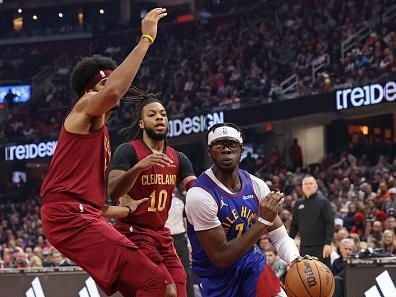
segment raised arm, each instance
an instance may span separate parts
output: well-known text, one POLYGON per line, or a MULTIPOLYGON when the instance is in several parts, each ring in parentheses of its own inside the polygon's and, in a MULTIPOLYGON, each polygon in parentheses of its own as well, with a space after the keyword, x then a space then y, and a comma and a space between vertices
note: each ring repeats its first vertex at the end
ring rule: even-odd
MULTIPOLYGON (((88 116, 98 116, 105 113, 118 104, 120 100, 129 89, 144 58, 151 43, 150 38, 141 38, 138 44, 127 57, 109 76, 104 88, 100 91, 89 97, 85 106, 85 111, 88 116)), ((142 35, 148 35, 155 39, 157 32, 158 21, 162 18, 166 16, 166 9, 160 8, 156 8, 149 12, 142 21, 142 35)))

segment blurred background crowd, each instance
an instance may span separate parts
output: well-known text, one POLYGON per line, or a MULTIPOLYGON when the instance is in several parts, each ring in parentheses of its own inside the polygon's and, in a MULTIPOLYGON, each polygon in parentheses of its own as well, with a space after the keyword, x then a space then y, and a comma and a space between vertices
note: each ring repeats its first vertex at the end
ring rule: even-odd
MULTIPOLYGON (((298 97, 331 92, 337 89, 358 86, 369 82, 395 79, 396 69, 396 22, 394 2, 389 0, 363 0, 255 1, 237 0, 225 1, 201 1, 194 19, 185 21, 172 16, 162 28, 155 46, 151 49, 140 70, 135 85, 152 93, 160 92, 169 117, 175 118, 214 111, 230 110, 248 106, 284 102, 298 97), (358 40, 347 48, 352 36, 358 40), (292 82, 292 88, 288 87, 287 81, 292 82)), ((241 167, 263 179, 271 189, 285 193, 285 204, 280 215, 286 227, 290 227, 295 202, 304 197, 301 186, 302 178, 308 174, 316 178, 321 194, 330 201, 334 217, 334 229, 332 263, 334 272, 339 268, 339 260, 363 250, 379 249, 396 256, 396 143, 385 138, 374 140, 361 133, 341 147, 329 150, 320 162, 307 163, 298 139, 281 148, 248 138, 252 150, 243 156, 241 167)), ((68 79, 73 66, 83 55, 94 54, 108 55, 120 63, 136 41, 132 37, 138 35, 139 16, 127 24, 115 23, 110 6, 95 16, 93 11, 86 10, 85 22, 65 18, 62 22, 29 21, 21 29, 17 27, 0 28, 0 81, 2 85, 14 81, 32 84, 31 98, 26 103, 15 103, 14 95, 5 95, 0 120, 0 144, 27 142, 31 143, 52 140, 57 137, 62 120, 75 98, 69 89, 68 79), (80 40, 63 44, 56 41, 30 44, 15 48, 16 41, 69 34, 94 34, 92 40, 80 40), (14 40, 12 45, 7 44, 6 40, 14 40)), ((39 188, 43 177, 41 173, 30 177, 28 182, 23 178, 0 180, 0 268, 54 267, 74 265, 48 243, 41 228, 39 188)), ((128 126, 134 106, 123 104, 109 121, 113 147, 120 145, 119 128, 128 126)), ((258 243, 268 257, 268 262, 280 278, 284 277, 286 266, 280 261, 266 235, 258 243)), ((194 162, 195 168, 197 176, 203 169, 201 162, 194 162)), ((37 14, 38 20, 46 19, 37 14)), ((137 16, 145 11, 136 11, 137 16)))

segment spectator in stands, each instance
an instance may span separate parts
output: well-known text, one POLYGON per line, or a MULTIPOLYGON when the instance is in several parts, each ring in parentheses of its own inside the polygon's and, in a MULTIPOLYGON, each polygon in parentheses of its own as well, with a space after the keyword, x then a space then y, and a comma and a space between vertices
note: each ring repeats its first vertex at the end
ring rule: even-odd
POLYGON ((18 97, 19 96, 14 93, 13 93, 12 89, 9 89, 6 95, 4 96, 3 101, 4 102, 6 103, 6 106, 11 112, 14 108, 14 103, 15 105, 14 99, 18 97))
POLYGON ((372 231, 370 235, 374 237, 377 241, 378 242, 380 242, 382 238, 382 231, 383 226, 381 222, 379 221, 374 221, 372 225, 372 231))
POLYGON ((357 211, 357 208, 355 203, 352 203, 348 204, 348 211, 346 215, 343 219, 343 225, 346 229, 350 231, 352 227, 354 224, 354 217, 357 211))
POLYGON ((51 266, 56 267, 61 266, 61 265, 64 261, 62 254, 59 251, 55 249, 53 249, 50 255, 51 262, 50 263, 51 266))
POLYGON ((26 253, 22 250, 18 250, 16 253, 15 257, 15 261, 14 268, 21 269, 28 268, 29 266, 29 261, 28 261, 26 253))
POLYGON ((388 192, 389 194, 389 198, 388 200, 384 202, 382 209, 389 215, 389 213, 391 209, 395 210, 396 208, 396 186, 391 188, 390 188, 388 192))
POLYGON ((252 174, 254 174, 256 170, 256 161, 252 156, 251 152, 249 152, 245 155, 247 156, 241 161, 240 167, 245 170, 252 174))
POLYGON ((335 218, 334 221, 334 231, 336 234, 339 230, 343 229, 344 222, 343 219, 339 218, 335 218))
POLYGON ((272 172, 273 171, 277 170, 281 166, 283 161, 282 156, 277 146, 276 145, 272 147, 271 153, 269 158, 269 162, 271 167, 272 172))
POLYGON ((49 249, 45 249, 42 254, 43 266, 44 267, 49 267, 53 266, 51 260, 51 253, 49 249))
POLYGON ((30 268, 42 268, 43 266, 42 259, 40 257, 36 256, 32 256, 29 262, 30 262, 29 265, 30 268))
POLYGON ((344 289, 344 285, 346 265, 347 265, 345 261, 349 258, 356 249, 355 244, 353 240, 348 238, 344 238, 346 239, 341 240, 339 250, 340 257, 333 262, 332 269, 333 274, 335 277, 335 291, 332 297, 344 297, 345 295, 344 289))
POLYGON ((396 232, 396 214, 394 209, 390 209, 388 216, 384 224, 384 229, 387 230, 394 230, 392 231, 396 232))
POLYGON ((382 237, 381 242, 381 246, 384 250, 385 251, 390 253, 396 256, 396 238, 395 234, 393 230, 385 230, 382 237))
POLYGON ((266 259, 267 263, 271 268, 278 278, 283 282, 286 275, 287 269, 287 264, 281 259, 279 257, 275 248, 273 247, 272 247, 266 250, 265 251, 266 259))
POLYGON ((13 267, 11 255, 10 253, 3 253, 3 260, 0 261, 1 268, 9 268, 13 267))
POLYGON ((267 250, 273 248, 272 244, 269 239, 267 233, 266 233, 262 235, 258 243, 260 248, 263 253, 267 250))
MULTIPOLYGON (((331 260, 331 264, 332 266, 335 260, 336 259, 340 257, 339 252, 340 243, 343 239, 348 238, 349 234, 348 230, 345 228, 341 228, 337 231, 336 231, 333 237, 332 247, 331 260)), ((337 220, 341 220, 339 219, 334 219, 337 220)))
POLYGON ((372 191, 372 187, 369 183, 365 182, 360 186, 360 190, 362 191, 359 192, 360 200, 361 200, 365 203, 370 199, 375 199, 373 198, 377 195, 372 191))
POLYGON ((376 238, 370 235, 366 238, 367 249, 371 250, 372 251, 380 247, 380 244, 376 238))
POLYGON ((289 151, 289 157, 293 164, 293 168, 302 167, 303 165, 303 160, 302 149, 300 145, 298 143, 298 139, 296 138, 293 139, 293 144, 290 146, 289 151))
POLYGON ((364 214, 360 212, 356 212, 354 216, 354 222, 350 232, 353 233, 357 234, 360 238, 361 237, 364 235, 364 227, 365 218, 364 214))

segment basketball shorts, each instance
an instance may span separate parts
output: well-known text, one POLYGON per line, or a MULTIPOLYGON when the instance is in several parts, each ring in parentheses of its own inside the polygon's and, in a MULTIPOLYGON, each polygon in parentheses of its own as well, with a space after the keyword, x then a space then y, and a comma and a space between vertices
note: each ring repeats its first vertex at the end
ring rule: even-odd
POLYGON ((262 257, 260 261, 255 257, 248 257, 232 270, 225 269, 223 274, 210 277, 198 277, 197 281, 199 286, 202 297, 267 297, 284 296, 282 293, 279 280, 275 274, 268 265, 265 264, 265 257, 262 257))
POLYGON ((177 254, 176 250, 173 244, 173 239, 168 228, 163 228, 155 230, 132 225, 128 225, 126 229, 126 225, 119 229, 128 239, 138 246, 139 250, 143 252, 150 260, 159 265, 164 265, 169 273, 168 283, 173 283, 185 285, 187 276, 181 261, 177 254))
POLYGON ((110 225, 101 219, 101 211, 88 204, 81 203, 77 201, 64 201, 60 202, 54 202, 44 203, 41 208, 41 216, 44 233, 51 244, 63 254, 74 262, 89 274, 106 294, 111 295, 118 290, 118 276, 127 264, 129 268, 136 267, 136 278, 131 277, 130 285, 139 291, 140 286, 144 287, 147 280, 160 281, 166 283, 165 277, 160 268, 146 257, 132 242, 110 225))

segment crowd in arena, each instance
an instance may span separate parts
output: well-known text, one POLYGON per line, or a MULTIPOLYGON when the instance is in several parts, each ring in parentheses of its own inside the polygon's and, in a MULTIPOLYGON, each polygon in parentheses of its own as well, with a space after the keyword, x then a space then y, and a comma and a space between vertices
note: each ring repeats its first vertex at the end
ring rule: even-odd
MULTIPOLYGON (((394 58, 396 47, 395 17, 387 19, 376 27, 372 33, 342 58, 339 57, 340 41, 345 40, 356 30, 358 24, 366 22, 383 11, 382 5, 369 10, 365 4, 365 14, 356 14, 360 6, 352 1, 350 5, 334 1, 308 1, 291 7, 281 1, 271 2, 271 8, 278 12, 274 17, 268 18, 259 14, 255 17, 240 16, 238 21, 215 26, 211 25, 203 27, 197 24, 189 27, 181 33, 176 31, 166 38, 159 37, 159 42, 147 58, 140 70, 136 84, 141 88, 153 92, 162 92, 161 98, 170 116, 176 117, 184 114, 203 113, 209 110, 231 108, 236 108, 249 103, 270 102, 282 99, 280 82, 292 73, 297 73, 299 78, 298 90, 301 95, 330 91, 335 87, 354 85, 393 75, 396 69, 396 63, 394 58), (332 63, 314 80, 311 79, 311 61, 322 54, 330 54, 332 63), (193 40, 188 36, 199 36, 193 40), (304 36, 301 40, 295 36, 304 36)), ((59 129, 58 124, 71 104, 73 96, 68 88, 68 79, 72 66, 80 57, 70 57, 70 64, 62 67, 35 92, 31 101, 23 106, 8 106, 6 119, 0 127, 0 139, 5 142, 16 141, 25 138, 36 140, 55 135, 59 129), (44 114, 36 115, 39 110, 46 110, 44 114), (18 116, 18 109, 26 110, 18 116)), ((0 60, 0 78, 15 79, 19 75, 31 76, 35 70, 52 56, 42 50, 23 58, 23 51, 14 59, 6 58, 6 52, 0 60), (20 69, 24 69, 22 75, 20 69)), ((100 54, 110 56, 119 61, 130 48, 121 42, 104 47, 100 54)), ((117 129, 128 124, 131 107, 123 105, 112 120, 109 128, 117 129)))
MULTIPOLYGON (((395 18, 392 14, 383 17, 384 13, 394 7, 391 1, 322 1, 318 0, 293 3, 289 1, 263 1, 264 9, 259 9, 220 20, 215 18, 207 24, 197 21, 183 26, 183 31, 177 29, 177 25, 168 26, 158 38, 156 46, 151 50, 140 71, 136 84, 142 89, 163 94, 163 100, 171 115, 202 112, 215 108, 235 108, 241 105, 263 103, 284 99, 281 87, 282 82, 294 73, 298 75, 298 84, 296 92, 300 95, 331 91, 335 88, 360 84, 375 79, 379 80, 395 71, 396 65, 394 60, 396 45, 395 18), (341 56, 341 44, 350 38, 364 25, 369 25, 371 34, 341 56), (330 63, 313 76, 311 62, 326 55, 330 56, 330 63)), ((27 56, 23 49, 16 51, 6 49, 0 56, 0 78, 11 80, 29 78, 43 65, 51 65, 54 57, 43 49, 39 48, 27 56)), ((79 56, 68 56, 69 63, 54 70, 53 78, 41 83, 38 91, 33 99, 40 108, 57 108, 70 105, 72 96, 68 91, 67 79, 74 64, 79 56)), ((103 44, 94 53, 110 56, 119 62, 130 51, 130 38, 120 33, 116 41, 108 41, 105 37, 97 35, 94 42, 103 44)))
MULTIPOLYGON (((347 40, 360 25, 382 16, 384 8, 391 6, 391 1, 366 1, 317 0, 291 4, 287 1, 264 1, 272 16, 265 11, 240 16, 234 21, 226 21, 223 25, 216 23, 191 25, 182 33, 175 30, 166 37, 159 37, 158 46, 153 48, 140 70, 137 86, 151 92, 162 92, 162 98, 170 116, 203 112, 220 108, 236 108, 243 104, 268 103, 283 99, 280 83, 294 72, 299 77, 298 93, 304 95, 330 91, 342 85, 354 85, 391 75, 396 71, 396 36, 396 17, 385 19, 373 27, 372 33, 344 56, 340 57, 341 42, 347 40), (316 78, 312 79, 311 64, 314 59, 328 53, 332 62, 316 78)), ((298 156, 298 142, 282 153, 276 146, 268 156, 259 153, 255 159, 249 153, 240 166, 264 179, 271 189, 285 193, 285 201, 280 217, 289 229, 295 202, 303 197, 301 182, 305 175, 310 174, 317 180, 320 192, 330 201, 335 219, 332 260, 334 272, 339 268, 337 258, 343 258, 367 249, 371 251, 380 248, 386 253, 396 256, 396 156, 394 143, 383 146, 380 152, 371 145, 361 143, 341 152, 330 153, 320 163, 303 166, 303 156, 298 156), (352 242, 353 246, 351 253, 343 248, 352 242)), ((24 199, 14 200, 5 199, 0 201, 0 268, 56 267, 74 265, 70 261, 52 247, 43 234, 40 218, 39 178, 34 183, 1 185, 1 192, 19 193, 24 199)), ((6 120, 0 126, 0 139, 2 143, 26 141, 36 142, 56 138, 59 132, 59 126, 72 99, 66 83, 73 64, 79 57, 69 57, 69 63, 56 71, 56 79, 49 79, 29 104, 30 114, 17 106, 6 106, 6 120)), ((14 59, 7 59, 5 53, 0 54, 0 79, 20 79, 20 69, 29 69, 22 74, 30 78, 35 69, 50 59, 46 52, 36 52, 37 58, 23 58, 16 52, 14 59)), ((264 235, 258 244, 268 256, 269 263, 281 279, 287 268, 277 257, 268 238, 264 235)), ((127 126, 133 106, 122 105, 109 122, 111 132, 127 126)), ((119 61, 129 49, 130 45, 119 43, 107 44, 100 53, 119 61)), ((207 6, 218 13, 230 13, 215 6, 207 6)), ((234 1, 237 8, 240 2, 234 1)))

